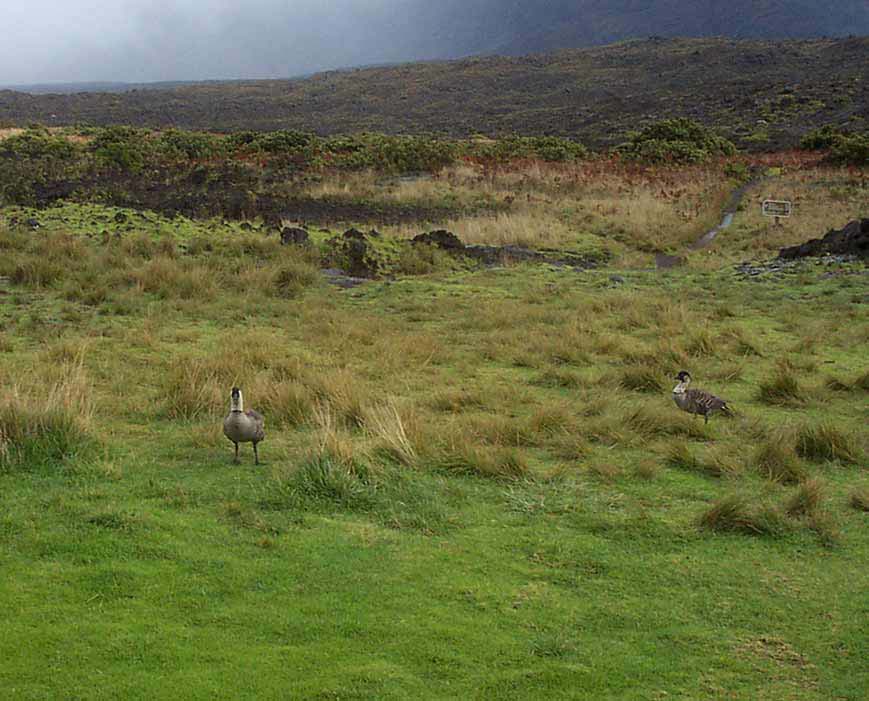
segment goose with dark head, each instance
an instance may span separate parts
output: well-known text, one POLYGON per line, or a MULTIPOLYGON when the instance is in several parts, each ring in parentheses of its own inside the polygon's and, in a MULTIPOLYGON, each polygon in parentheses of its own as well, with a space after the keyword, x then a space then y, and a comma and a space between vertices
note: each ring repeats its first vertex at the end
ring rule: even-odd
POLYGON ((264 439, 264 417, 252 409, 245 411, 242 391, 237 387, 232 387, 230 401, 230 411, 224 420, 223 427, 224 435, 234 443, 235 449, 234 463, 239 463, 239 443, 252 442, 255 459, 255 464, 259 465, 257 445, 264 439))
POLYGON ((688 388, 692 378, 689 372, 681 370, 675 378, 679 383, 672 391, 674 402, 682 410, 695 415, 702 415, 706 424, 710 416, 719 412, 728 415, 732 415, 732 411, 728 406, 726 401, 707 391, 695 388, 688 388))

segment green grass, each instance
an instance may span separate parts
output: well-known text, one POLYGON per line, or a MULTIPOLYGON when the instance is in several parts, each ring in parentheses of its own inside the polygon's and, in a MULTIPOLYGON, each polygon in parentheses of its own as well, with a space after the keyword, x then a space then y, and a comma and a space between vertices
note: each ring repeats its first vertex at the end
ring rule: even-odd
POLYGON ((295 698, 854 699, 865 697, 866 593, 854 566, 867 558, 864 413, 858 380, 865 371, 866 311, 851 301, 866 289, 853 264, 828 277, 811 266, 783 278, 744 282, 729 270, 619 271, 627 282, 613 287, 609 270, 579 272, 546 266, 516 266, 487 270, 436 268, 343 291, 321 284, 312 260, 291 250, 216 228, 213 247, 183 250, 169 234, 137 219, 130 244, 67 237, 59 218, 51 231, 27 234, 0 229, 1 275, 0 422, 17 457, 0 468, 0 687, 5 698, 295 698), (267 419, 258 468, 247 445, 239 467, 219 427, 233 383, 267 419), (739 414, 704 424, 673 406, 668 379, 682 368, 728 400, 739 414), (785 371, 798 380, 799 401, 770 401, 758 388, 785 371), (825 387, 829 374, 848 379, 844 391, 825 387), (57 425, 73 427, 56 451, 57 425), (283 270, 292 295, 272 285, 283 270), (51 274, 12 274, 24 264, 51 274), (100 298, 70 292, 103 289, 100 298))

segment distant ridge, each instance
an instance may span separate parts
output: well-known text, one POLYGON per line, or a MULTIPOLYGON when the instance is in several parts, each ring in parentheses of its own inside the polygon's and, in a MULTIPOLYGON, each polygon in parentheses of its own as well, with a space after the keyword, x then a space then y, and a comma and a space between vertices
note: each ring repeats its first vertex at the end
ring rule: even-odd
POLYGON ((684 115, 718 128, 743 146, 762 149, 793 145, 802 133, 815 126, 830 123, 856 130, 869 129, 869 38, 775 42, 747 40, 650 38, 606 46, 519 57, 481 57, 322 73, 306 79, 199 83, 113 94, 92 92, 63 95, 35 95, 0 90, 0 127, 40 122, 50 125, 113 124, 217 130, 300 129, 324 134, 363 131, 454 135, 519 133, 567 135, 593 146, 613 144, 648 121, 684 115))
POLYGON ((465 0, 449 12, 441 13, 443 35, 459 38, 465 45, 455 47, 462 53, 501 53, 515 55, 559 49, 601 45, 634 37, 656 35, 664 37, 682 36, 780 40, 869 35, 869 2, 864 0, 661 0, 548 0, 544 3, 531 0, 465 0))

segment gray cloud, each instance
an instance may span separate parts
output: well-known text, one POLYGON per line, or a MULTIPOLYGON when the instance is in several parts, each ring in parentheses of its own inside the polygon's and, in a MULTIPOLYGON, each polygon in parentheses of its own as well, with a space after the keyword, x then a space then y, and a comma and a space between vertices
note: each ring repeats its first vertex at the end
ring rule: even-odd
POLYGON ((243 3, 220 0, 33 0, 2 10, 7 31, 0 47, 0 84, 87 81, 142 81, 250 77, 283 77, 334 67, 444 56, 435 37, 427 37, 425 4, 418 0, 251 0, 243 3))

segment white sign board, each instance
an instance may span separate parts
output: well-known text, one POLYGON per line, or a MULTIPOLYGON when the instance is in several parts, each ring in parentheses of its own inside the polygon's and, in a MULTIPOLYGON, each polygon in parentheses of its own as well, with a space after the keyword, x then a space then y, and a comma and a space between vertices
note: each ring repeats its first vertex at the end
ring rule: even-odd
POLYGON ((792 213, 793 207, 792 202, 780 200, 764 200, 762 206, 762 212, 764 216, 779 217, 790 217, 792 213))

